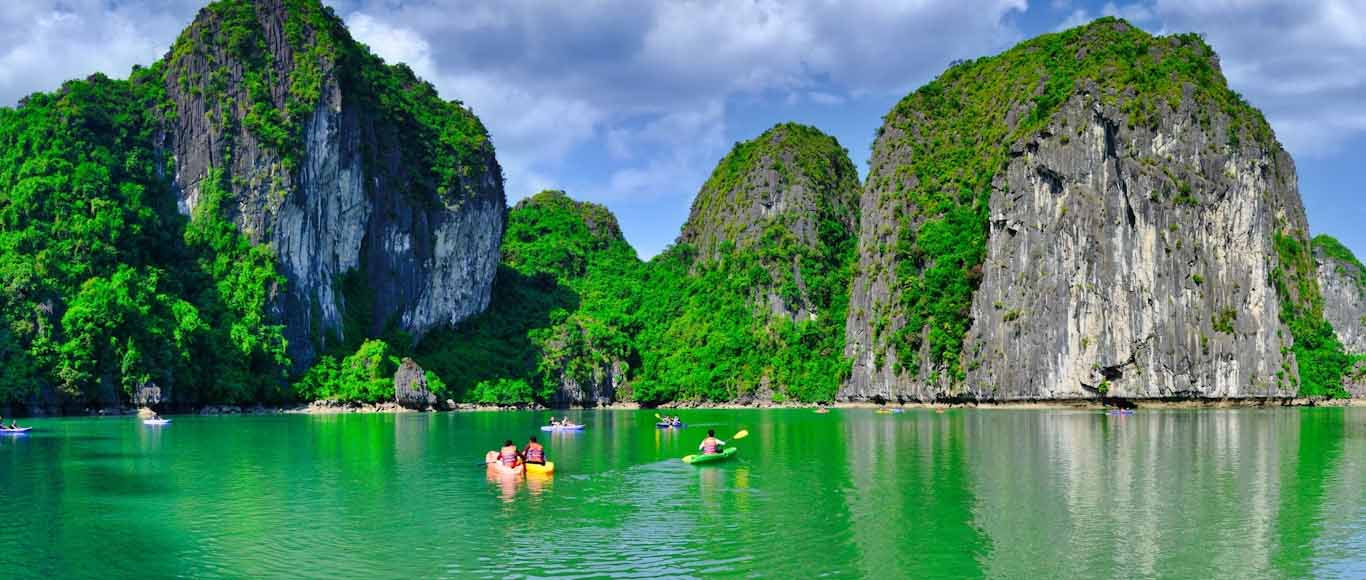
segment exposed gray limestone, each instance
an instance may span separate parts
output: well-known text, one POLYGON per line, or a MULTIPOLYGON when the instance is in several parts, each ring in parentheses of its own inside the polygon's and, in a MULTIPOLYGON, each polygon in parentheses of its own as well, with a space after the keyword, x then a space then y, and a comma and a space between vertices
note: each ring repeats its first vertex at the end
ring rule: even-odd
POLYGON ((847 351, 854 360, 853 374, 840 399, 927 400, 958 397, 990 400, 1181 397, 1258 397, 1295 395, 1298 381, 1289 330, 1280 320, 1280 303, 1270 279, 1278 258, 1273 243, 1277 231, 1303 238, 1307 228, 1292 160, 1278 147, 1267 151, 1249 139, 1230 146, 1228 118, 1219 111, 1196 111, 1189 96, 1154 128, 1131 127, 1117 104, 1106 105, 1088 90, 1081 90, 1066 102, 1044 131, 1013 144, 1007 166, 994 177, 987 254, 971 309, 972 325, 964 344, 966 380, 958 384, 924 365, 919 376, 896 373, 896 350, 881 343, 905 322, 896 318, 878 335, 873 328, 874 313, 900 297, 894 289, 894 253, 877 250, 897 243, 899 212, 915 213, 887 189, 878 189, 878 175, 893 174, 910 152, 889 146, 898 140, 897 128, 888 128, 875 145, 871 173, 863 200, 860 265, 851 299, 847 351))
MULTIPOLYGON (((261 142, 239 117, 251 108, 240 62, 222 46, 202 42, 199 49, 183 57, 183 66, 168 69, 166 88, 178 111, 167 135, 167 147, 173 151, 180 210, 189 215, 200 201, 204 181, 217 168, 235 203, 223 209, 253 243, 267 245, 276 253, 286 284, 271 306, 273 316, 284 323, 289 353, 298 369, 310 364, 330 338, 345 338, 342 319, 348 297, 342 295, 340 281, 349 272, 357 272, 360 298, 371 306, 363 331, 374 336, 391 324, 417 337, 435 327, 460 321, 487 308, 506 214, 501 171, 492 154, 474 156, 463 170, 459 199, 430 200, 411 167, 419 160, 403 159, 399 126, 345 92, 336 72, 326 67, 319 102, 302 123, 301 151, 291 169, 279 152, 261 142), (216 74, 226 81, 217 100, 208 98, 210 78, 216 74), (230 123, 215 121, 224 106, 231 105, 230 123)), ((284 34, 285 9, 279 0, 260 0, 255 8, 275 63, 294 63, 294 53, 284 34)), ((277 107, 283 107, 289 95, 288 70, 277 72, 270 94, 277 107)), ((203 13, 195 26, 215 26, 203 13)))
POLYGON ((410 358, 404 358, 394 377, 395 397, 398 404, 405 408, 420 410, 432 409, 437 403, 438 399, 430 390, 425 371, 414 361, 410 358))
POLYGON ((1318 279, 1324 300, 1324 317, 1332 324, 1345 348, 1349 353, 1366 354, 1366 278, 1356 264, 1342 261, 1326 255, 1317 248, 1315 254, 1318 270, 1318 279))

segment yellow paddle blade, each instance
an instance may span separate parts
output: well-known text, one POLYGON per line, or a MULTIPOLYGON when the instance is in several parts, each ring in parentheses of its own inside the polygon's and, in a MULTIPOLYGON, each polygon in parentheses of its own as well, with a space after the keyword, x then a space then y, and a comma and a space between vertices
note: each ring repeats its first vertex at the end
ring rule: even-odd
POLYGON ((749 433, 747 430, 741 430, 734 435, 731 439, 741 439, 747 437, 749 433))

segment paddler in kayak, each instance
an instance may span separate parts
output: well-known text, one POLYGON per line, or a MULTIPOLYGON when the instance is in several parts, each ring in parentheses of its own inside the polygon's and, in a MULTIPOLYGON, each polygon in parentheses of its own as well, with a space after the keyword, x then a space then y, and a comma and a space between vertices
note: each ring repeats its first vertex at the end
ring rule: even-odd
POLYGON ((531 436, 522 453, 523 462, 530 464, 545 465, 545 451, 543 447, 537 440, 536 436, 531 436))
POLYGON ((515 445, 512 440, 506 440, 499 453, 498 460, 506 467, 510 469, 514 468, 520 464, 520 455, 515 445))
POLYGON ((703 454, 717 454, 721 452, 721 448, 727 444, 723 441, 715 438, 715 430, 709 429, 707 433, 707 437, 698 445, 703 454))

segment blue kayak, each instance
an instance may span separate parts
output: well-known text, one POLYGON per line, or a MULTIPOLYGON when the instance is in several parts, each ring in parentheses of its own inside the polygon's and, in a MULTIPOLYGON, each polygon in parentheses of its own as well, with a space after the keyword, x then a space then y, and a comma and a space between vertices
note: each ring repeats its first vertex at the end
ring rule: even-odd
POLYGON ((678 428, 680 429, 685 427, 687 425, 684 423, 680 423, 676 425, 671 423, 656 423, 656 427, 661 429, 678 428))
POLYGON ((0 430, 0 434, 13 435, 18 435, 25 434, 33 429, 32 427, 20 427, 22 428, 13 429, 5 428, 0 430))
POLYGON ((543 431, 576 431, 585 429, 585 425, 559 426, 546 425, 539 428, 543 431))

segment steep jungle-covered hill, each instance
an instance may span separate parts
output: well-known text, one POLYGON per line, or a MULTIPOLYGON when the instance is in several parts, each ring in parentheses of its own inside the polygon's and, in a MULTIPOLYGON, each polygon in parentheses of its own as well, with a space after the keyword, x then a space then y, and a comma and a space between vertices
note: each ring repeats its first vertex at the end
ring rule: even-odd
POLYGON ((480 312, 488 302, 505 211, 501 175, 486 130, 459 102, 447 102, 403 65, 389 66, 351 38, 338 17, 316 0, 221 0, 204 8, 163 59, 121 81, 97 75, 0 110, 0 343, 0 398, 51 407, 146 402, 269 401, 290 398, 286 380, 324 352, 347 352, 381 333, 401 340, 480 312))
POLYGON ((834 139, 808 126, 779 124, 753 140, 737 144, 718 165, 700 191, 678 242, 650 262, 644 279, 639 341, 643 374, 634 389, 637 400, 647 402, 682 400, 830 400, 847 375, 848 365, 842 354, 842 336, 857 226, 858 176, 846 150, 834 139))
POLYGON ((444 380, 455 400, 492 404, 517 404, 533 402, 555 405, 595 405, 630 399, 630 391, 623 391, 627 377, 639 365, 634 345, 634 315, 640 300, 638 281, 643 265, 622 235, 615 217, 604 206, 572 200, 562 191, 544 191, 517 203, 509 212, 500 265, 493 292, 493 302, 486 312, 457 326, 432 333, 419 345, 417 360, 444 380))

